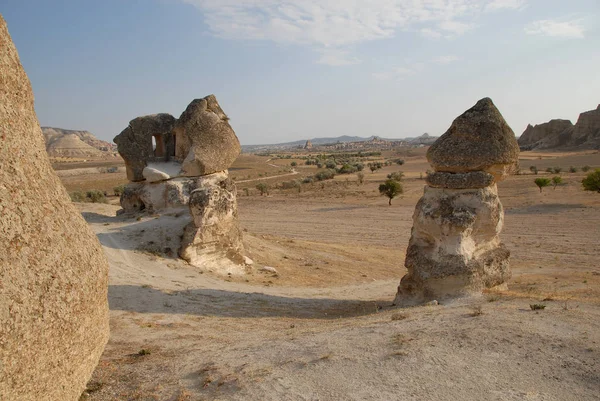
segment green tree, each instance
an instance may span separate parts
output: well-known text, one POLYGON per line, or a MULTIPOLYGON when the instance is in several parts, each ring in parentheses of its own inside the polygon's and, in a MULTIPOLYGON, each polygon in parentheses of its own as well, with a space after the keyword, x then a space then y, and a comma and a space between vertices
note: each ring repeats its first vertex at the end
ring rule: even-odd
POLYGON ((384 183, 380 184, 379 189, 380 194, 389 198, 389 205, 391 205, 392 199, 403 192, 403 187, 401 183, 397 181, 392 179, 388 179, 384 183))
POLYGON ((588 165, 584 166, 583 165, 582 170, 583 172, 587 172, 592 168, 588 165))
POLYGON ((256 189, 261 193, 261 196, 265 194, 269 195, 269 188, 268 184, 264 183, 260 183, 256 185, 256 189))
POLYGON ((553 167, 553 171, 555 174, 559 174, 562 170, 562 168, 560 167, 555 166, 557 167, 553 167))
POLYGON ((552 183, 554 191, 555 190, 557 186, 561 184, 563 181, 563 179, 559 176, 555 176, 552 179, 552 183))
POLYGON ((373 173, 375 173, 373 172, 379 168, 374 164, 370 164, 369 167, 372 172, 373 173))
POLYGON ((576 173, 578 170, 578 168, 573 166, 570 166, 569 171, 571 173, 576 173))
POLYGON ((291 168, 292 167, 296 167, 297 166, 297 162, 294 161, 290 163, 291 168))
POLYGON ((584 188, 584 190, 589 191, 595 191, 600 193, 600 169, 596 169, 595 171, 590 173, 582 180, 582 184, 584 188))
POLYGON ((551 184, 551 180, 547 178, 538 178, 534 180, 535 184, 539 187, 540 191, 541 193, 544 186, 545 188, 551 184))

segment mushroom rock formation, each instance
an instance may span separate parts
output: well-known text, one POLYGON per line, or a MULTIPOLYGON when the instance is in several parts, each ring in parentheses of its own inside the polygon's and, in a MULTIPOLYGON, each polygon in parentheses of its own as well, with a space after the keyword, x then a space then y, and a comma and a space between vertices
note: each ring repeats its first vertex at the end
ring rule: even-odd
POLYGON ((131 121, 130 125, 114 139, 118 146, 118 150, 125 160, 128 170, 128 176, 132 182, 127 185, 121 197, 123 212, 147 211, 154 212, 172 208, 188 207, 192 218, 190 223, 182 229, 184 233, 179 255, 190 263, 200 268, 211 268, 220 273, 237 271, 243 263, 241 233, 238 226, 236 187, 229 178, 228 169, 241 152, 240 142, 213 94, 204 98, 193 100, 177 120, 167 114, 139 117, 131 121))
POLYGON ((436 171, 428 176, 424 194, 417 204, 413 217, 413 227, 405 261, 408 273, 402 278, 394 304, 413 304, 433 300, 477 294, 483 289, 502 285, 510 278, 509 259, 510 253, 499 238, 504 219, 503 207, 498 197, 496 181, 504 178, 514 167, 518 160, 519 149, 514 134, 490 99, 486 97, 455 120, 449 130, 432 145, 427 154, 428 159, 436 171))
POLYGON ((108 265, 99 242, 70 200, 66 191, 52 169, 45 150, 44 139, 34 109, 34 100, 32 90, 4 21, 0 15, 0 244, 0 369, 0 400, 78 400, 96 366, 109 336, 107 295, 108 265))

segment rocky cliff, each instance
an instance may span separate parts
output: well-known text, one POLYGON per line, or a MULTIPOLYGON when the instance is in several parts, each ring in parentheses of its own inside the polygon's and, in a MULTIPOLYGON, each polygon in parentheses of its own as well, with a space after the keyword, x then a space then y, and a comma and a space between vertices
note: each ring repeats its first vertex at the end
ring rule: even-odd
POLYGON ((575 126, 568 120, 554 119, 546 123, 535 125, 536 126, 529 125, 518 140, 519 145, 522 150, 561 149, 596 149, 600 148, 600 104, 597 109, 581 113, 575 126))

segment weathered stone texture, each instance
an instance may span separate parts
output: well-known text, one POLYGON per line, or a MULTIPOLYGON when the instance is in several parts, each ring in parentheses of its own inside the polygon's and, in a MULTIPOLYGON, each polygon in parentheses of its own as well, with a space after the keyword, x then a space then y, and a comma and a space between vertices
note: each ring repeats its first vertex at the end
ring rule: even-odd
POLYGON ((407 299, 417 302, 474 294, 484 289, 504 283, 510 276, 508 260, 510 253, 500 242, 499 235, 503 225, 504 214, 502 206, 498 198, 496 185, 480 189, 448 190, 426 187, 424 195, 418 203, 413 216, 413 226, 405 263, 409 273, 401 279, 397 299, 400 303, 407 299))
POLYGON ((108 339, 108 319, 107 286, 108 265, 98 241, 70 200, 64 188, 50 166, 42 134, 34 109, 34 100, 32 90, 4 21, 0 15, 0 245, 0 359, 0 400, 78 400, 96 365, 108 339))
POLYGON ((182 159, 182 175, 189 176, 197 176, 211 174, 229 168, 241 152, 241 147, 238 139, 228 122, 228 118, 221 108, 213 94, 201 99, 196 99, 189 104, 176 123, 174 131, 177 137, 176 152, 177 158, 182 159))
POLYGON ((532 126, 530 124, 519 138, 518 143, 521 149, 542 149, 555 147, 565 145, 570 141, 574 127, 570 120, 566 120, 555 119, 545 123, 532 126))
POLYGON ((491 99, 485 98, 477 102, 475 106, 465 112, 454 120, 451 126, 429 149, 427 153, 427 159, 436 171, 458 173, 462 173, 474 171, 486 171, 494 175, 497 181, 501 179, 515 167, 518 160, 519 148, 515 135, 493 103, 491 99))
POLYGON ((228 259, 238 265, 243 264, 244 260, 242 255, 243 249, 241 232, 238 224, 236 190, 235 185, 228 177, 217 181, 205 182, 191 193, 189 201, 189 209, 193 219, 185 230, 179 255, 193 265, 201 266, 216 261, 228 259))
POLYGON ((494 183, 494 176, 489 173, 481 171, 476 172, 462 173, 455 173, 435 172, 428 174, 426 181, 430 187, 456 189, 479 188, 488 187, 494 183))

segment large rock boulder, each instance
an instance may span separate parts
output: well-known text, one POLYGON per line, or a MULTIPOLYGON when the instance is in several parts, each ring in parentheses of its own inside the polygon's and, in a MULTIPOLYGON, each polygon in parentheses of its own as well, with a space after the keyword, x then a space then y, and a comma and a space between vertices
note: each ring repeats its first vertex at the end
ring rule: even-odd
POLYGON ((169 155, 174 154, 174 149, 169 153, 170 147, 174 147, 171 132, 175 124, 176 119, 169 114, 165 113, 150 115, 138 117, 130 121, 129 125, 118 135, 113 140, 117 145, 118 152, 121 155, 125 162, 128 180, 136 182, 145 180, 143 173, 144 168, 151 162, 158 159, 161 161, 168 161, 169 155), (156 149, 153 148, 153 137, 155 138, 156 144, 156 149), (165 155, 157 156, 157 150, 165 155))
POLYGON ((33 93, 3 19, 0 16, 0 244, 0 369, 0 400, 78 400, 98 361, 107 341, 109 332, 107 295, 108 265, 98 241, 70 200, 64 188, 50 166, 42 134, 34 109, 33 93))
POLYGON ((427 153, 427 159, 436 171, 455 173, 461 173, 475 171, 485 171, 491 173, 498 181, 514 169, 518 161, 519 147, 513 131, 506 122, 489 97, 480 100, 471 108, 455 119, 451 126, 429 149, 427 153))
POLYGON ((193 100, 182 114, 175 125, 174 132, 177 137, 176 154, 178 158, 183 158, 182 171, 184 176, 197 176, 210 174, 228 169, 242 151, 238 138, 228 122, 228 118, 221 108, 213 94, 204 98, 193 100))

